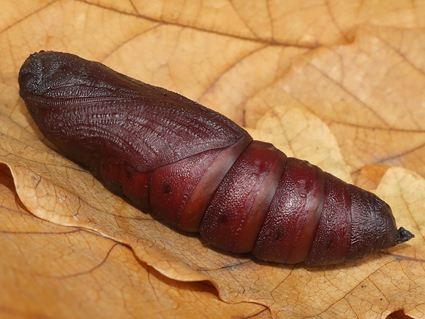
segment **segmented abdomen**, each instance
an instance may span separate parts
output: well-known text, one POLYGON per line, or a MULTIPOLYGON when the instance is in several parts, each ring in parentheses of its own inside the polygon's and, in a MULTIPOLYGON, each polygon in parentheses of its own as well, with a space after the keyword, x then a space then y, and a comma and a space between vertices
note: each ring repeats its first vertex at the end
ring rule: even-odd
POLYGON ((143 210, 154 213, 176 228, 191 232, 199 232, 205 241, 228 252, 241 253, 251 252, 257 259, 290 264, 304 262, 311 264, 331 264, 355 260, 382 249, 394 246, 397 231, 390 207, 375 195, 348 184, 305 161, 290 158, 270 144, 247 139, 244 143, 239 142, 236 146, 248 144, 239 157, 235 155, 233 165, 220 163, 229 159, 229 149, 220 149, 208 151, 165 166, 149 173, 140 173, 119 160, 104 159, 97 172, 110 189, 127 197, 143 210), (218 171, 222 178, 217 180, 218 171))

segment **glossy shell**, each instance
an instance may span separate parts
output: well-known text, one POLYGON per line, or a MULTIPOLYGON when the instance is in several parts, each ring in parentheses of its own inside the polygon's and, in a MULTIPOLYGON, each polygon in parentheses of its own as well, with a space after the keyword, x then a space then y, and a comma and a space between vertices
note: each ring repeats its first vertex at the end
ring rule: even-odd
POLYGON ((111 190, 127 197, 138 207, 162 218, 172 226, 190 232, 199 232, 205 241, 226 251, 238 253, 250 252, 258 259, 282 263, 331 264, 355 260, 410 239, 413 235, 403 229, 397 230, 390 207, 375 195, 340 180, 305 161, 290 158, 270 144, 252 140, 248 133, 229 119, 178 94, 137 81, 114 71, 99 63, 88 61, 74 55, 55 52, 40 52, 30 56, 23 65, 19 74, 20 94, 40 131, 64 154, 89 170, 111 190))

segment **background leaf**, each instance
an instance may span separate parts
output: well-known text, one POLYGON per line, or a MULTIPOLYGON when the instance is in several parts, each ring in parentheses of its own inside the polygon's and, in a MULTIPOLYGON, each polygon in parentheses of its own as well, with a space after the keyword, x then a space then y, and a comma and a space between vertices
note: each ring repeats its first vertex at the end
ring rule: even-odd
POLYGON ((0 156, 1 180, 0 240, 4 241, 4 257, 0 263, 2 290, 0 312, 5 318, 36 317, 131 317, 135 316, 193 318, 194 312, 212 318, 251 317, 258 318, 351 317, 382 318, 401 308, 412 317, 424 317, 425 278, 423 266, 424 252, 424 116, 424 20, 425 4, 408 2, 338 1, 160 1, 22 1, 20 5, 8 0, 0 3, 0 77, 0 156), (272 142, 289 155, 304 158, 345 180, 375 191, 392 206, 398 224, 410 229, 417 236, 413 241, 352 264, 327 267, 284 266, 255 261, 246 256, 225 254, 203 245, 197 237, 177 233, 108 192, 90 175, 46 146, 19 96, 17 77, 20 67, 28 55, 39 50, 65 51, 98 61, 137 79, 178 92, 224 114, 248 129, 255 138, 272 142))

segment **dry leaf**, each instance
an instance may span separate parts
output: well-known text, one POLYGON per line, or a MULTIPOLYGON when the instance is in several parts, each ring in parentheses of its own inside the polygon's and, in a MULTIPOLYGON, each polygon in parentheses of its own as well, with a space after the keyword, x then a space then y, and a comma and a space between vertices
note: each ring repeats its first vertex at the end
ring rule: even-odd
POLYGON ((58 226, 34 217, 23 206, 16 194, 8 169, 3 163, 0 167, 0 196, 1 200, 0 215, 0 241, 3 248, 0 266, 0 282, 1 318, 133 318, 142 315, 155 317, 159 315, 165 318, 188 318, 201 309, 204 315, 211 317, 261 316, 265 308, 252 304, 224 304, 218 299, 213 288, 201 283, 185 283, 171 280, 161 275, 153 269, 138 261, 130 249, 113 241, 75 227, 58 226))
POLYGON ((14 190, 7 169, 2 165, 1 196, 2 203, 0 239, 5 241, 6 253, 0 266, 4 288, 0 306, 0 313, 11 318, 43 316, 118 317, 144 316, 155 317, 193 317, 195 312, 214 318, 249 317, 264 318, 345 317, 382 318, 399 309, 416 318, 425 317, 425 273, 422 266, 424 255, 425 170, 423 165, 424 69, 423 46, 425 34, 419 13, 406 2, 386 3, 367 1, 340 2, 240 1, 74 1, 25 1, 19 6, 10 0, 1 2, 0 66, 0 162, 7 164, 13 176, 14 190), (397 222, 415 233, 415 240, 353 264, 314 268, 261 263, 244 256, 224 254, 203 245, 197 237, 177 233, 108 192, 90 175, 43 144, 41 135, 34 126, 18 93, 17 76, 20 66, 28 55, 41 49, 71 52, 103 63, 135 78, 176 91, 225 114, 250 130, 255 137, 270 141, 290 155, 305 158, 348 181, 359 175, 385 199, 393 208, 397 222), (363 167, 375 164, 410 168, 417 173, 401 168, 386 168, 371 174, 363 167), (223 301, 245 304, 230 305, 217 299, 213 289, 199 281, 213 283, 223 301), (19 201, 34 215, 59 225, 50 224, 28 214, 19 201), (140 261, 125 246, 129 246, 140 261))
POLYGON ((369 165, 361 169, 357 175, 356 182, 355 180, 356 185, 364 189, 371 190, 373 190, 377 188, 382 178, 388 169, 390 167, 383 165, 369 165))
POLYGON ((425 67, 423 57, 410 51, 422 52, 424 48, 419 46, 425 42, 420 40, 425 36, 422 30, 416 29, 411 30, 390 28, 365 27, 358 29, 355 41, 350 45, 321 48, 308 53, 293 61, 291 69, 283 76, 246 102, 247 126, 254 126, 264 113, 282 105, 289 105, 307 110, 319 117, 327 124, 338 142, 345 160, 351 166, 353 173, 368 164, 383 164, 393 166, 402 166, 412 169, 425 176, 425 171, 421 155, 424 150, 424 140, 423 127, 425 120, 424 104, 425 96, 423 89, 425 82, 423 74, 425 67))

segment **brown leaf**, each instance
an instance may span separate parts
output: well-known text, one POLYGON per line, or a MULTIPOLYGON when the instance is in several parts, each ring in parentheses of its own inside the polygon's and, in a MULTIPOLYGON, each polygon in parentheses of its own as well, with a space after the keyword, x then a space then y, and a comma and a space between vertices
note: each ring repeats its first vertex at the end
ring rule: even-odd
POLYGON ((422 89, 425 85, 423 56, 410 52, 417 49, 420 53, 423 49, 417 43, 424 43, 420 39, 424 36, 423 31, 389 28, 364 27, 357 30, 356 41, 349 45, 322 48, 301 56, 293 62, 292 67, 285 75, 246 102, 247 126, 255 126, 262 114, 280 105, 288 105, 304 109, 321 118, 329 127, 336 138, 346 161, 351 166, 353 173, 368 164, 379 164, 403 166, 417 171, 425 177, 425 173, 421 155, 424 151, 424 139, 423 126, 425 113, 421 111, 425 94, 422 89))
POLYGON ((125 317, 141 315, 153 317, 193 317, 194 313, 221 318, 236 316, 262 318, 271 315, 282 318, 327 317, 382 317, 400 309, 415 317, 424 317, 425 278, 423 269, 425 193, 423 155, 424 92, 423 21, 417 11, 404 2, 369 2, 211 1, 190 2, 184 1, 24 1, 19 5, 9 0, 1 3, 0 66, 0 161, 11 169, 16 194, 6 168, 2 166, 0 240, 4 240, 5 256, 1 264, 3 289, 0 306, 1 315, 12 317, 36 316, 125 317), (316 268, 259 263, 245 256, 223 254, 203 245, 197 237, 177 233, 108 192, 91 176, 41 143, 42 136, 34 126, 18 93, 17 74, 22 63, 29 54, 42 49, 71 52, 101 62, 132 77, 176 91, 219 111, 248 128, 255 137, 270 141, 290 155, 303 157, 348 181, 362 169, 362 180, 373 181, 379 195, 389 202, 393 208, 397 222, 415 233, 415 240, 353 264, 316 268), (418 174, 402 168, 387 168, 375 177, 362 168, 373 164, 396 165, 415 170, 418 174), (218 300, 213 289, 199 281, 214 283, 221 300, 252 303, 229 305, 218 300), (25 210, 19 200, 35 215, 58 225, 35 218, 25 210))
POLYGON ((0 167, 0 242, 3 248, 0 264, 1 277, 0 312, 2 318, 101 318, 132 318, 142 316, 161 316, 165 318, 190 318, 202 307, 203 315, 213 317, 249 317, 268 318, 264 307, 252 304, 225 304, 218 299, 213 288, 202 283, 188 283, 173 281, 137 260, 130 249, 116 242, 78 228, 55 225, 35 217, 25 209, 16 194, 8 169, 3 163, 0 167))
POLYGON ((361 169, 357 175, 356 182, 354 183, 360 187, 367 190, 373 190, 377 188, 382 178, 387 171, 389 167, 384 165, 369 165, 361 169))

